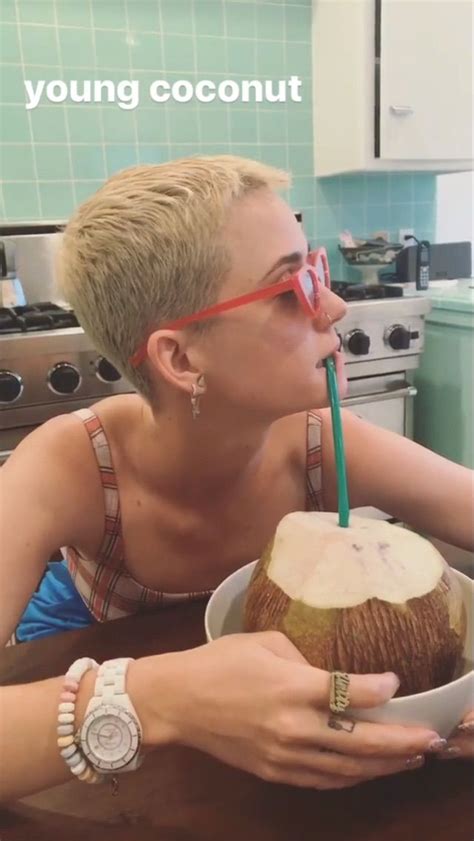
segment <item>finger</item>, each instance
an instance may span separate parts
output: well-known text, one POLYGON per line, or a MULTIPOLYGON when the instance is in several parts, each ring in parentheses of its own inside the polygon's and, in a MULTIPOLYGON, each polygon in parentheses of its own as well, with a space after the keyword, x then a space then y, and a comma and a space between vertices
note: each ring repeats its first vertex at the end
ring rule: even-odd
POLYGON ((448 746, 439 757, 444 760, 460 758, 465 759, 474 759, 474 735, 460 735, 449 738, 448 746))
MULTIPOLYGON (((349 683, 347 689, 350 706, 354 708, 364 708, 382 705, 391 699, 399 687, 399 679, 393 672, 388 672, 377 674, 349 674, 349 683)), ((325 708, 329 708, 331 673, 315 667, 309 666, 300 656, 300 662, 288 663, 288 683, 291 688, 292 696, 296 692, 302 699, 306 699, 314 705, 325 708)), ((284 656, 284 650, 288 651, 289 659, 298 660, 287 646, 294 647, 288 639, 285 644, 282 640, 276 639, 270 643, 279 647, 280 656, 284 656)))
POLYGON ((323 745, 340 753, 349 754, 357 753, 366 756, 412 756, 420 753, 442 751, 446 745, 446 740, 440 738, 437 733, 426 728, 397 725, 390 725, 367 722, 360 722, 345 716, 326 715, 324 719, 324 725, 318 733, 318 742, 323 745))
POLYGON ((371 779, 417 769, 423 766, 425 759, 423 754, 392 759, 370 757, 348 756, 329 751, 321 751, 313 749, 300 749, 296 751, 290 751, 280 759, 280 764, 289 767, 293 765, 303 770, 329 775, 361 779, 371 779))
MULTIPOLYGON (((380 674, 372 674, 360 675, 350 674, 348 689, 349 707, 356 708, 372 707, 382 705, 391 699, 401 683, 398 678, 392 671, 380 674)), ((316 670, 315 681, 315 688, 318 694, 317 700, 324 702, 325 708, 329 707, 331 674, 320 670, 316 670)))
MULTIPOLYGON (((314 702, 329 705, 331 673, 311 666, 289 639, 282 632, 271 631, 252 633, 253 639, 275 654, 285 659, 302 665, 298 675, 303 693, 310 693, 314 702)), ((350 707, 369 707, 376 706, 386 703, 396 692, 400 684, 398 677, 391 672, 381 674, 349 675, 349 691, 350 707)), ((294 687, 293 680, 297 677, 295 672, 291 677, 290 685, 294 687)))
MULTIPOLYGON (((253 639, 275 654, 285 659, 301 665, 301 669, 291 675, 291 686, 296 688, 292 678, 297 679, 303 694, 310 694, 315 703, 329 706, 331 673, 311 666, 288 638, 284 634, 274 631, 252 633, 253 639)), ((400 684, 399 678, 392 672, 362 675, 354 674, 349 675, 349 694, 350 706, 362 708, 377 706, 385 703, 393 697, 400 684)))
POLYGON ((315 749, 321 747, 342 754, 381 757, 409 757, 420 753, 442 751, 446 746, 446 740, 439 737, 437 733, 426 728, 356 721, 348 716, 337 716, 312 709, 308 706, 295 714, 280 716, 277 722, 269 722, 271 729, 271 738, 284 748, 305 747, 315 749))

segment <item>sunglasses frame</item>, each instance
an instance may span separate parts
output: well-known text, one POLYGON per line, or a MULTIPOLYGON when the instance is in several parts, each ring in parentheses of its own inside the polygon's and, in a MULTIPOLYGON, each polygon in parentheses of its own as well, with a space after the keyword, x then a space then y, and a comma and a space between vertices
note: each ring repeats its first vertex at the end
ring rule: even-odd
MULTIPOLYGON (((324 274, 324 280, 323 285, 330 289, 330 275, 327 255, 325 247, 321 247, 308 254, 306 263, 288 279, 270 285, 258 290, 226 300, 187 316, 165 323, 154 329, 163 329, 178 330, 195 323, 256 301, 275 297, 289 291, 294 291, 299 302, 305 312, 309 317, 313 317, 318 313, 319 304, 313 308, 304 290, 302 280, 303 274, 310 273, 315 291, 321 281, 315 268, 321 260, 324 274)), ((148 339, 154 330, 153 329, 130 359, 131 366, 137 367, 146 360, 148 339)))

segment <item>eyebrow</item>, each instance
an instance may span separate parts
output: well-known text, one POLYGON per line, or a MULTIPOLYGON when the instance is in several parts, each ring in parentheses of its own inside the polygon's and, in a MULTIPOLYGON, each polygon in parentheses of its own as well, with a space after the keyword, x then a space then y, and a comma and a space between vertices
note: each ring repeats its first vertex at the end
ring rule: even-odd
POLYGON ((295 251, 290 254, 284 255, 280 257, 261 279, 259 282, 259 285, 263 283, 275 270, 286 265, 293 265, 301 262, 307 255, 300 251, 295 251))

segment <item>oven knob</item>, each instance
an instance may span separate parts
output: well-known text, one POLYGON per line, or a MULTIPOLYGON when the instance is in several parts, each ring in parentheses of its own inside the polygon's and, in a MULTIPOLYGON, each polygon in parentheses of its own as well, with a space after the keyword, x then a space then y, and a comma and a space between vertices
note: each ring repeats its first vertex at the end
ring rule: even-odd
POLYGON ((409 348, 410 344, 410 331, 401 325, 394 325, 386 331, 386 341, 393 350, 404 350, 409 348))
POLYGON ((48 386, 55 394, 71 394, 77 391, 81 383, 81 377, 78 370, 70 363, 62 362, 55 365, 48 374, 47 379, 48 386))
POLYGON ((346 347, 349 352, 354 355, 364 355, 368 354, 370 346, 370 338, 362 329, 355 329, 346 336, 345 341, 346 347))
POLYGON ((7 404, 15 402, 21 395, 23 391, 23 381, 20 375, 14 373, 6 370, 0 370, 0 404, 7 404))
POLYGON ((96 363, 96 373, 98 378, 105 383, 110 383, 115 382, 121 379, 121 373, 104 357, 99 357, 96 363))

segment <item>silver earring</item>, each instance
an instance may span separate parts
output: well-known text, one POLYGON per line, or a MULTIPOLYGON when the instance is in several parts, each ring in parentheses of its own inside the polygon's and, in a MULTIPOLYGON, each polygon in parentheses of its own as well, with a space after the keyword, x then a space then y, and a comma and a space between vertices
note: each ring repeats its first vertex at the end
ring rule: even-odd
POLYGON ((205 391, 205 384, 204 375, 201 374, 198 378, 197 383, 192 384, 191 402, 192 412, 192 416, 193 420, 196 420, 200 413, 200 399, 202 395, 205 391))

